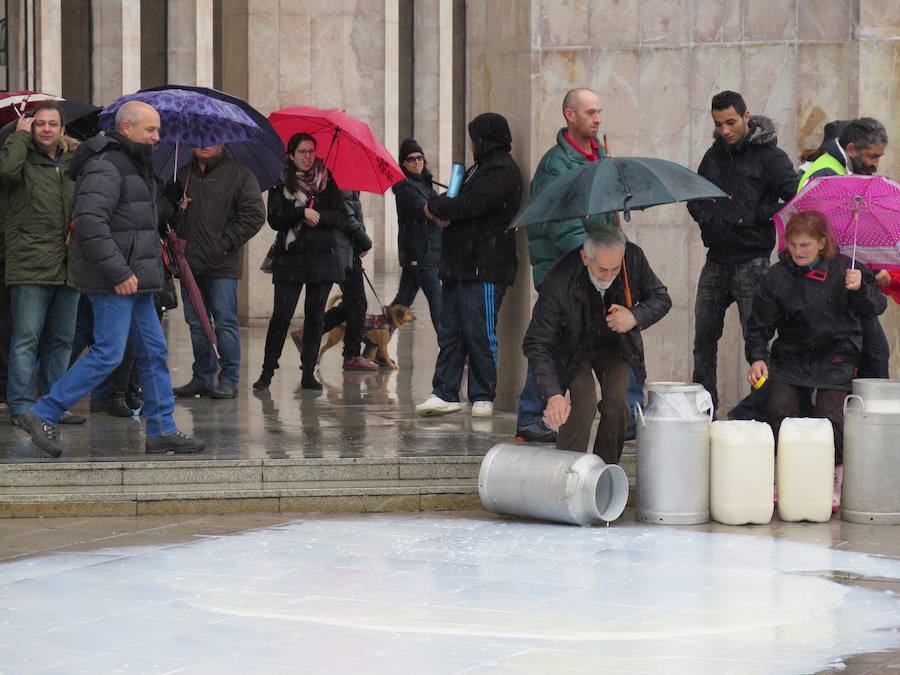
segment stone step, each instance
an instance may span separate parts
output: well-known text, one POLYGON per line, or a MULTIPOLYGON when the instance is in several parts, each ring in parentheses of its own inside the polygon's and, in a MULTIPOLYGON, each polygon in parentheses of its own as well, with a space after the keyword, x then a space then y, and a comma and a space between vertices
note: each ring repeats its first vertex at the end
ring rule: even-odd
MULTIPOLYGON (((347 458, 334 459, 172 460, 121 462, 28 463, 0 465, 0 517, 100 516, 274 512, 347 511, 355 512, 478 509, 477 478, 481 456, 445 456, 441 457, 347 458)), ((621 462, 634 488, 634 455, 624 455, 621 462)))

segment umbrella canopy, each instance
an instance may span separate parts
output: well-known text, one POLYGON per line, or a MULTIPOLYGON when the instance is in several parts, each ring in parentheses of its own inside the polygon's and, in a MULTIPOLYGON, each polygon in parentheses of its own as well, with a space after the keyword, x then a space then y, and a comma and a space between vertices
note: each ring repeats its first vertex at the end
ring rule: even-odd
POLYGON ((161 117, 160 142, 184 145, 191 147, 207 147, 227 142, 251 140, 260 129, 247 114, 236 105, 196 92, 177 89, 141 92, 124 96, 116 100, 99 115, 99 126, 104 129, 113 127, 115 115, 121 106, 130 101, 141 101, 154 107, 161 117))
MULTIPOLYGON (((285 165, 284 144, 266 117, 244 100, 216 89, 186 85, 164 85, 160 87, 144 89, 140 93, 157 91, 180 90, 198 93, 237 106, 260 128, 250 140, 225 142, 225 152, 234 159, 252 170, 262 190, 266 190, 276 184, 285 165)), ((158 143, 153 155, 153 161, 158 175, 165 179, 171 179, 173 171, 188 163, 192 155, 192 147, 168 143, 158 143)))
POLYGON ((509 228, 560 221, 614 211, 624 211, 627 221, 631 210, 640 210, 658 205, 706 198, 727 197, 718 187, 689 169, 673 162, 653 158, 631 157, 606 157, 568 171, 553 179, 518 213, 509 228))
POLYGON ((826 216, 830 230, 842 252, 861 262, 881 268, 900 269, 900 184, 884 176, 846 175, 814 178, 773 217, 779 237, 779 251, 785 247, 784 232, 790 217, 797 212, 811 210, 820 211, 826 216))
POLYGON ((0 147, 4 144, 6 140, 15 129, 19 114, 27 114, 46 101, 53 101, 58 102, 63 111, 63 115, 66 122, 66 134, 80 140, 84 140, 97 132, 97 118, 102 108, 88 103, 63 99, 59 97, 38 92, 20 91, 0 95, 0 147))
POLYGON ((394 184, 406 178, 394 158, 376 138, 366 123, 350 116, 341 110, 323 110, 302 105, 273 112, 268 118, 283 141, 286 149, 288 140, 296 133, 303 132, 310 134, 316 141, 317 156, 321 157, 341 189, 363 191, 381 194, 394 184))

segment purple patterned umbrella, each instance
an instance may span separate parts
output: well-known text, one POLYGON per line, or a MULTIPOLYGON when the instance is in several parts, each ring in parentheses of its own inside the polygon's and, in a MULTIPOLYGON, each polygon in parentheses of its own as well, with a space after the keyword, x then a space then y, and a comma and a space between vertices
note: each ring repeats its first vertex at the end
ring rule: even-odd
POLYGON ((779 236, 779 251, 785 247, 784 235, 787 222, 794 213, 811 210, 822 212, 827 217, 829 228, 843 253, 852 256, 854 266, 857 261, 882 268, 900 269, 900 184, 886 177, 855 175, 815 177, 773 217, 779 236))
POLYGON ((170 89, 158 91, 143 91, 121 97, 104 110, 99 117, 99 126, 104 129, 113 127, 116 113, 122 105, 130 101, 140 101, 151 105, 159 112, 161 120, 160 142, 195 147, 207 147, 228 142, 251 141, 259 131, 259 126, 242 110, 236 105, 193 91, 170 89))

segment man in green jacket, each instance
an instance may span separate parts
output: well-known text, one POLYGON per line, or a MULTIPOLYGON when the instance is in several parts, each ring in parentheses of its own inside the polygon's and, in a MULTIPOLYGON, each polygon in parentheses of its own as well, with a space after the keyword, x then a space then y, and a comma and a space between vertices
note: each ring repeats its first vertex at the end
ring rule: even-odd
MULTIPOLYGON (((544 155, 537 166, 530 188, 531 196, 535 195, 556 177, 565 172, 605 156, 604 150, 597 138, 601 121, 601 108, 599 98, 595 92, 585 87, 568 91, 561 106, 567 125, 558 131, 556 142, 544 155)), ((595 214, 588 219, 576 218, 565 221, 532 225, 526 228, 529 241, 529 252, 535 288, 539 290, 547 273, 557 260, 581 246, 588 232, 615 227, 614 213, 595 214)), ((534 390, 532 373, 529 367, 524 388, 520 396, 516 440, 552 443, 556 441, 556 433, 543 422, 544 403, 534 390)))
MULTIPOLYGON (((13 422, 35 403, 34 376, 37 368, 42 392, 46 392, 67 370, 75 327, 79 294, 74 286, 74 255, 68 242, 75 183, 66 175, 74 150, 74 144, 63 136, 65 131, 62 110, 56 102, 47 102, 35 109, 33 117, 20 117, 16 127, 0 153, 0 180, 8 193, 5 224, 6 266, 6 283, 10 290, 12 323, 7 391, 7 400, 13 422)), ((83 417, 66 413, 62 423, 83 423, 83 417)))

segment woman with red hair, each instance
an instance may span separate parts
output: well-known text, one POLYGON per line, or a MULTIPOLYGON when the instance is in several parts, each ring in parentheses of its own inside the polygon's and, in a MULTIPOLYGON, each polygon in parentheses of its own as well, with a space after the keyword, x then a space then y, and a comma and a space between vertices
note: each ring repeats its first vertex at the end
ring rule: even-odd
POLYGON ((768 378, 768 416, 776 439, 783 418, 800 416, 803 409, 812 409, 814 416, 830 419, 834 433, 836 473, 834 507, 839 506, 843 440, 843 399, 850 390, 862 349, 862 335, 860 319, 879 315, 885 310, 886 302, 869 269, 853 269, 849 258, 839 254, 824 215, 814 210, 794 214, 787 225, 785 235, 787 246, 761 283, 755 295, 745 338, 746 357, 750 365, 748 380, 754 385, 762 377, 768 378), (777 337, 769 350, 769 342, 777 331, 777 337))

